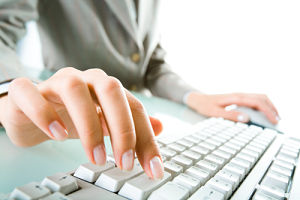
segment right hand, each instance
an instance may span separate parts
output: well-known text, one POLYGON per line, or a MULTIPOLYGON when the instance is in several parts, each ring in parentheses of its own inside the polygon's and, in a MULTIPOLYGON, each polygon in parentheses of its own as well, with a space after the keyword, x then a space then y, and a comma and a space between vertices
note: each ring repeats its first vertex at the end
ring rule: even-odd
POLYGON ((49 79, 36 85, 26 78, 18 78, 11 82, 7 96, 0 98, 0 120, 6 130, 6 132, 12 142, 18 146, 31 146, 40 143, 49 139, 58 140, 62 140, 68 138, 80 138, 84 149, 90 161, 95 164, 102 165, 106 163, 106 155, 103 137, 105 135, 110 135, 116 164, 122 169, 127 170, 132 170, 134 157, 136 152, 138 158, 147 175, 155 179, 162 178, 163 174, 163 167, 158 148, 154 140, 154 135, 162 130, 162 126, 161 122, 153 118, 149 118, 142 104, 131 94, 126 90, 116 78, 109 76, 99 69, 92 69, 85 71, 80 71, 73 68, 63 68, 56 73, 49 79))

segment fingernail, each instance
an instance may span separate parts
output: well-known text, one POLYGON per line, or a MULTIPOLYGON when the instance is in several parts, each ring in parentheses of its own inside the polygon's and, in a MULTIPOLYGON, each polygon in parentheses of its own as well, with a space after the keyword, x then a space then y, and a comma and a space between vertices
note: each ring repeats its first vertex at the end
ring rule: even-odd
POLYGON ((249 116, 245 114, 240 114, 239 116, 238 114, 237 120, 241 122, 248 122, 249 120, 249 116))
POLYGON ((277 114, 275 118, 277 121, 278 123, 281 119, 277 114))
POLYGON ((132 170, 133 166, 133 150, 131 150, 133 149, 129 150, 123 154, 122 159, 122 170, 126 170, 127 171, 132 170))
POLYGON ((163 170, 163 166, 161 161, 159 157, 157 156, 155 156, 155 157, 151 159, 150 164, 150 166, 152 173, 154 179, 159 179, 163 178, 164 175, 163 170))
POLYGON ((98 165, 104 165, 106 162, 106 156, 105 149, 104 145, 99 145, 95 147, 94 146, 93 154, 95 162, 98 165))
POLYGON ((49 129, 55 139, 60 140, 61 140, 65 139, 68 135, 68 133, 64 127, 57 121, 53 121, 49 126, 49 129))

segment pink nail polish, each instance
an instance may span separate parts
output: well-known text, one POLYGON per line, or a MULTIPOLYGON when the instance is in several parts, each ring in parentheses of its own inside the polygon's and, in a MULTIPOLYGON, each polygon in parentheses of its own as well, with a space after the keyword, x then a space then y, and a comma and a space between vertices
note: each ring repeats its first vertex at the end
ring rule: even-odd
POLYGON ((159 179, 163 178, 164 174, 163 169, 164 171, 163 165, 159 157, 157 156, 156 156, 152 158, 150 162, 150 166, 152 173, 154 179, 159 179))
POLYGON ((101 144, 99 145, 95 147, 94 146, 93 153, 94 159, 97 165, 104 165, 106 162, 106 156, 105 149, 104 145, 101 144))
POLYGON ((131 149, 129 150, 122 155, 122 169, 127 171, 132 170, 133 166, 133 161, 134 159, 133 154, 133 150, 131 149))
POLYGON ((54 138, 58 140, 62 140, 66 138, 68 135, 68 133, 64 127, 57 121, 53 121, 49 126, 49 129, 54 138))

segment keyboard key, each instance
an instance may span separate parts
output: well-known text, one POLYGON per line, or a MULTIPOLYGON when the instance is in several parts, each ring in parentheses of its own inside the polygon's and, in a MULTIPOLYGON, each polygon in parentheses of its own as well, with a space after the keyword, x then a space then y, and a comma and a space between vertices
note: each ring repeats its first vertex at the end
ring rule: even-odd
POLYGON ((241 147, 241 146, 236 145, 238 144, 233 143, 230 141, 223 146, 225 146, 232 150, 236 152, 240 151, 241 147))
POLYGON ((291 177, 292 175, 292 170, 290 170, 279 165, 273 163, 270 168, 270 171, 273 171, 278 173, 282 175, 284 175, 288 177, 291 177))
POLYGON ((252 200, 278 200, 278 198, 273 197, 269 195, 263 190, 260 190, 260 189, 256 191, 254 196, 253 196, 252 200))
POLYGON ((50 190, 47 188, 35 182, 32 182, 20 187, 16 187, 13 191, 10 196, 10 199, 14 199, 29 200, 33 200, 42 198, 48 195, 50 195, 50 190))
POLYGON ((135 160, 133 169, 130 171, 124 171, 118 168, 117 167, 103 172, 97 180, 95 184, 96 185, 103 188, 108 190, 112 192, 116 192, 120 190, 120 189, 126 181, 142 173, 144 171, 143 170, 141 166, 137 160, 135 160))
POLYGON ((41 200, 72 200, 72 199, 59 192, 56 192, 50 195, 40 199, 41 200))
POLYGON ((285 192, 279 188, 275 187, 272 187, 261 185, 258 191, 260 190, 264 191, 262 192, 274 198, 281 199, 283 200, 285 195, 285 192))
POLYGON ((225 200, 225 196, 224 194, 217 191, 217 190, 210 188, 212 187, 205 186, 203 187, 202 187, 193 194, 188 200, 225 200))
POLYGON ((53 192, 59 192, 63 194, 68 194, 78 189, 78 187, 77 182, 75 178, 69 175, 67 175, 63 173, 57 173, 57 174, 44 178, 44 179, 41 184, 46 187, 50 189, 53 192))
POLYGON ((97 199, 110 200, 126 200, 125 198, 118 195, 114 193, 99 187, 92 184, 88 182, 86 182, 80 179, 77 180, 80 189, 75 191, 75 192, 69 194, 68 197, 74 200, 93 200, 97 199))
POLYGON ((201 141, 203 141, 207 139, 208 137, 208 136, 200 134, 193 134, 192 136, 198 139, 200 141, 196 143, 199 143, 201 141))
POLYGON ((234 158, 230 161, 230 162, 245 168, 246 169, 246 173, 248 173, 251 168, 251 163, 249 161, 236 157, 234 158))
POLYGON ((186 147, 187 148, 189 148, 195 145, 195 143, 185 139, 181 139, 175 142, 186 147))
POLYGON ((199 146, 195 146, 190 149, 191 150, 192 150, 203 155, 207 155, 210 151, 210 150, 204 147, 199 146))
POLYGON ((218 150, 221 150, 227 153, 231 154, 231 156, 235 155, 237 152, 237 150, 233 148, 229 147, 231 146, 226 146, 226 144, 218 148, 218 150))
POLYGON ((194 177, 200 180, 201 182, 201 184, 203 184, 208 180, 210 176, 210 172, 208 171, 195 166, 193 166, 189 168, 185 171, 185 173, 194 177))
POLYGON ((240 152, 245 154, 248 155, 249 155, 255 158, 255 163, 257 160, 260 156, 261 155, 257 152, 247 148, 248 147, 245 148, 240 152))
POLYGON ((279 188, 284 191, 286 191, 289 181, 289 177, 285 176, 275 172, 270 171, 270 172, 267 173, 261 184, 262 185, 269 186, 269 187, 273 186, 279 188))
POLYGON ((282 160, 281 161, 289 163, 295 165, 296 161, 296 159, 285 155, 286 154, 280 153, 276 156, 277 161, 278 160, 282 160))
POLYGON ((220 157, 224 159, 226 160, 224 161, 227 161, 232 158, 232 154, 226 152, 218 149, 214 151, 213 150, 212 154, 220 157))
POLYGON ((206 186, 207 185, 212 187, 211 188, 215 189, 215 190, 220 192, 224 195, 226 199, 231 195, 233 187, 233 185, 232 185, 228 182, 223 181, 223 180, 216 177, 215 177, 211 179, 207 182, 206 186))
POLYGON ((225 159, 215 155, 211 154, 207 155, 205 158, 205 160, 208 160, 220 166, 221 167, 226 163, 225 159))
POLYGON ((235 189, 239 184, 241 177, 239 175, 229 171, 225 169, 222 169, 222 170, 218 172, 215 176, 215 177, 225 181, 226 182, 231 183, 229 184, 233 185, 233 189, 235 189))
POLYGON ((297 159, 298 157, 298 152, 291 151, 287 149, 283 148, 280 150, 280 153, 284 155, 285 156, 289 157, 293 159, 297 159))
POLYGON ((256 160, 256 158, 247 154, 246 154, 242 152, 238 153, 236 156, 236 158, 239 158, 245 160, 249 162, 251 167, 255 164, 256 160))
POLYGON ((170 149, 166 147, 160 149, 160 153, 168 159, 168 160, 177 154, 176 151, 170 149))
POLYGON ((119 192, 118 194, 127 198, 137 200, 143 200, 147 198, 150 194, 150 193, 158 188, 171 179, 171 174, 167 172, 164 172, 164 176, 162 179, 158 180, 154 180, 150 178, 144 173, 126 182, 119 192))
POLYGON ((192 167, 193 162, 192 160, 183 155, 177 155, 170 160, 174 162, 177 164, 182 166, 184 170, 190 167, 191 165, 192 167))
POLYGON ((192 135, 185 137, 185 139, 196 144, 197 144, 202 141, 201 140, 201 139, 192 135))
POLYGON ((157 200, 161 199, 166 200, 183 200, 187 198, 189 193, 188 191, 189 190, 184 187, 180 185, 178 185, 172 182, 167 182, 167 183, 158 189, 153 192, 152 193, 148 199, 149 200, 157 200))
POLYGON ((236 163, 229 162, 229 163, 225 165, 223 169, 225 169, 236 174, 238 174, 239 178, 240 176, 240 182, 243 179, 246 174, 246 169, 243 167, 239 165, 234 164, 236 163))
POLYGON ((197 166, 206 170, 209 171, 211 177, 212 176, 217 172, 217 171, 219 167, 218 165, 209 161, 205 160, 200 160, 197 164, 197 166))
POLYGON ((183 151, 187 148, 185 146, 175 143, 171 143, 173 144, 168 145, 168 149, 169 148, 177 152, 178 153, 184 152, 183 151))
POLYGON ((91 183, 95 182, 102 172, 103 172, 114 167, 114 165, 112 162, 108 162, 103 166, 101 166, 95 165, 91 163, 87 163, 80 165, 78 169, 75 171, 74 176, 81 179, 91 183))
POLYGON ((179 174, 183 172, 183 168, 182 166, 177 164, 174 162, 170 161, 166 161, 164 164, 164 170, 168 172, 172 175, 173 178, 179 174))
POLYGON ((294 169, 294 165, 289 163, 287 163, 283 161, 279 160, 275 160, 273 163, 280 166, 289 170, 293 170, 294 169))
POLYGON ((201 183, 202 182, 198 179, 185 173, 183 173, 174 178, 173 182, 179 185, 181 185, 188 189, 190 193, 194 193, 194 191, 200 187, 201 183))
POLYGON ((202 155, 201 154, 191 150, 187 150, 183 152, 182 151, 182 155, 183 155, 192 160, 193 162, 194 163, 195 163, 201 159, 202 157, 202 155))
POLYGON ((203 147, 210 150, 211 151, 215 150, 217 147, 216 145, 206 142, 203 142, 201 143, 197 146, 203 147))
POLYGON ((205 141, 206 142, 207 142, 214 145, 218 147, 222 145, 222 142, 219 141, 211 138, 205 141))

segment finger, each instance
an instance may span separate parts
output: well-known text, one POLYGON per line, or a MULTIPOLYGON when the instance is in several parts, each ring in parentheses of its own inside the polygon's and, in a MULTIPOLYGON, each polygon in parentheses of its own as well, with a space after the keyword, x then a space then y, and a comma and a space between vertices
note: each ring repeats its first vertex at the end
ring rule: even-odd
POLYGON ((163 125, 159 119, 155 118, 150 116, 150 118, 149 116, 150 122, 152 126, 155 136, 157 136, 161 133, 163 129, 163 125))
POLYGON ((101 125, 95 107, 94 103, 87 85, 81 78, 81 72, 76 70, 67 68, 62 70, 58 72, 57 76, 53 77, 44 83, 49 87, 47 94, 51 93, 59 97, 65 106, 79 135, 82 144, 90 161, 95 164, 102 165, 106 163, 106 155, 101 125))
POLYGON ((15 80, 10 84, 9 93, 9 97, 24 114, 38 127, 51 138, 57 140, 61 140, 65 139, 68 135, 62 121, 58 115, 55 110, 46 99, 42 96, 37 88, 30 80, 24 78, 20 78, 15 80))
POLYGON ((264 98, 268 105, 273 109, 275 113, 274 113, 278 118, 279 116, 279 115, 278 111, 272 102, 268 97, 266 97, 264 98))
POLYGON ((102 132, 104 136, 107 136, 111 135, 109 133, 108 127, 106 123, 104 115, 101 109, 100 105, 97 104, 96 106, 96 110, 100 121, 100 123, 102 127, 102 132))
POLYGON ((240 94, 238 95, 231 95, 226 97, 223 102, 223 106, 232 105, 230 104, 235 104, 239 106, 244 106, 252 108, 260 111, 264 113, 265 115, 269 120, 271 122, 274 124, 275 124, 279 121, 276 120, 276 116, 274 115, 274 111, 262 100, 259 98, 250 96, 248 95, 240 94))
POLYGON ((129 104, 132 111, 132 115, 134 120, 137 141, 136 144, 136 152, 140 163, 144 169, 144 170, 148 176, 154 179, 159 179, 163 177, 163 166, 160 154, 158 148, 154 139, 154 133, 148 116, 143 106, 133 95, 126 91, 126 95, 128 99, 129 104))
POLYGON ((96 95, 100 105, 111 137, 112 145, 116 163, 121 169, 126 170, 130 170, 133 168, 133 164, 135 152, 135 148, 136 140, 134 124, 131 111, 125 94, 124 89, 121 84, 116 78, 110 77, 98 70, 86 70, 85 73, 85 78, 89 85, 90 89, 94 91, 96 95))
POLYGON ((224 108, 220 107, 216 108, 210 113, 210 115, 216 117, 222 117, 222 118, 237 122, 247 123, 250 120, 248 115, 244 114, 244 113, 233 110, 225 110, 224 108))

